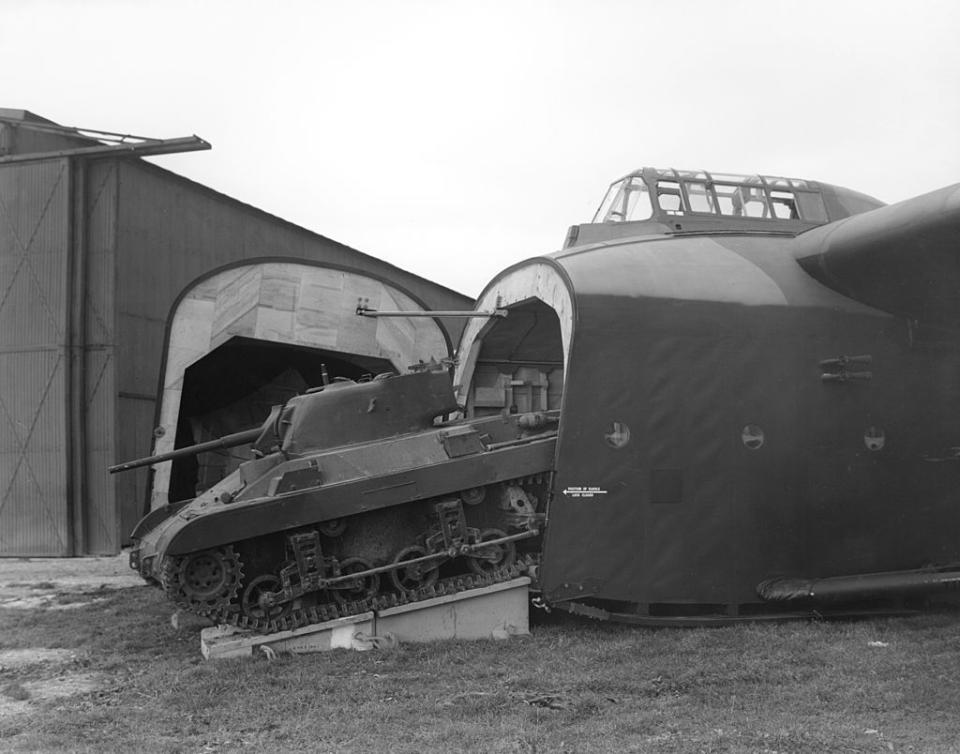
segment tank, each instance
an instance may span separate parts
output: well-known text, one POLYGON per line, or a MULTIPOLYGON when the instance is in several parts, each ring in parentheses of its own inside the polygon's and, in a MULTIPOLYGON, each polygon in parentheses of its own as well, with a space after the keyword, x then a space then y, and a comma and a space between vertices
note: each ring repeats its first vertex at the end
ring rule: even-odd
POLYGON ((273 409, 261 428, 171 453, 115 466, 110 471, 121 471, 219 447, 251 443, 255 457, 198 497, 153 511, 134 530, 130 565, 181 608, 222 623, 271 632, 491 584, 528 572, 537 565, 546 491, 549 487, 556 439, 557 412, 512 413, 469 420, 447 420, 458 411, 448 372, 426 370, 403 375, 386 374, 365 382, 342 380, 307 392, 273 409))

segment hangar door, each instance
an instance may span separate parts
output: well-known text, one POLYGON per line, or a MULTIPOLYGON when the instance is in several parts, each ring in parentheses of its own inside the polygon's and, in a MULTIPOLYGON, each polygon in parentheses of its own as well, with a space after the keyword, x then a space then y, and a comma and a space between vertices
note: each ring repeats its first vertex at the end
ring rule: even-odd
POLYGON ((68 387, 70 320, 68 283, 69 163, 64 159, 0 166, 0 555, 72 555, 68 491, 69 465, 67 438, 69 415, 68 387))

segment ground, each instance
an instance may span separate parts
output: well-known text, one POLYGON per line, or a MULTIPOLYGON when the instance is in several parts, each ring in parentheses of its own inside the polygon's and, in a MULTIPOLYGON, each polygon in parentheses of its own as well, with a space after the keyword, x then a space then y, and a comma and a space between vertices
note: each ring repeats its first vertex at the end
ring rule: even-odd
POLYGON ((311 656, 204 661, 199 653, 199 621, 170 621, 173 612, 157 590, 141 584, 121 558, 61 560, 0 560, 0 751, 80 752, 351 751, 637 752, 960 752, 960 611, 949 606, 919 617, 855 621, 752 624, 715 629, 647 630, 574 619, 539 619, 528 637, 465 643, 405 644, 388 651, 353 652, 342 650, 311 656))

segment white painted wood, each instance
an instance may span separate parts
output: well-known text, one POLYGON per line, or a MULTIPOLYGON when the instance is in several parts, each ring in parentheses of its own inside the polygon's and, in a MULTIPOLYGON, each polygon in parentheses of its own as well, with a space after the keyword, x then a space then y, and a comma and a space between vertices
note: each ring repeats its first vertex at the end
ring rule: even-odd
MULTIPOLYGON (((524 265, 504 274, 493 281, 476 305, 476 310, 489 310, 508 307, 538 298, 556 312, 560 325, 564 359, 564 372, 568 362, 573 331, 573 303, 570 292, 565 281, 554 267, 541 261, 532 260, 524 265)), ((471 319, 464 330, 457 353, 459 358, 454 377, 454 384, 459 403, 466 406, 483 335, 500 320, 471 319)))
POLYGON ((421 643, 452 639, 465 640, 500 639, 529 634, 529 577, 520 577, 513 580, 379 611, 375 611, 288 631, 264 635, 227 626, 205 628, 201 633, 201 653, 207 659, 221 659, 251 656, 258 652, 270 655, 281 653, 312 653, 340 649, 368 650, 383 645, 392 646, 399 642, 421 643))

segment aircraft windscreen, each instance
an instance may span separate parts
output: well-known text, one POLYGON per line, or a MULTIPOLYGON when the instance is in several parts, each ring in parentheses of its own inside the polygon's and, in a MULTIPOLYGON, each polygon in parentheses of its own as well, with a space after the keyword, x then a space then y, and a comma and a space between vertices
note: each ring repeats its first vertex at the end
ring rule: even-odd
POLYGON ((652 215, 652 206, 647 187, 641 176, 634 175, 625 178, 611 185, 592 222, 618 222, 639 221, 649 219, 652 215))

